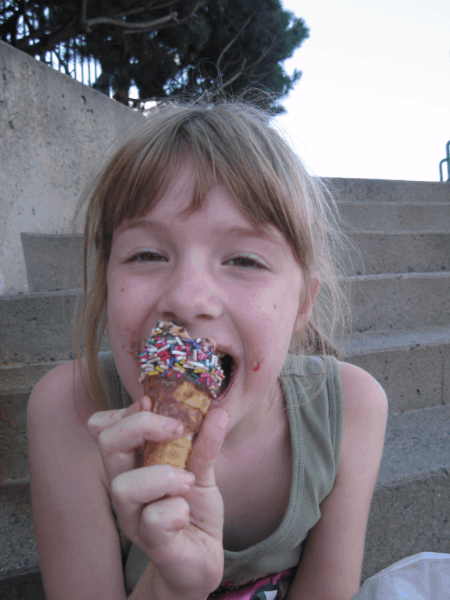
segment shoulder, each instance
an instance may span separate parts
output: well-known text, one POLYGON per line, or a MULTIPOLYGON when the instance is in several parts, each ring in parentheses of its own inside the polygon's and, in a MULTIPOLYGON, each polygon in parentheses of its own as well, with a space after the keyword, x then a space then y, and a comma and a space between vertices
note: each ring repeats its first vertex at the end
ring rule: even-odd
POLYGON ((45 457, 46 465, 54 465, 56 470, 57 457, 67 456, 68 463, 72 463, 78 456, 82 456, 100 476, 98 448, 88 430, 87 421, 97 409, 89 386, 87 370, 85 362, 72 361, 60 365, 48 372, 35 386, 30 396, 27 413, 27 422, 30 456, 30 468, 36 466, 38 471, 41 467, 39 463, 33 464, 37 456, 45 457))
POLYGON ((357 425, 360 427, 366 425, 372 428, 377 425, 383 429, 383 437, 387 417, 388 407, 388 403, 386 395, 382 387, 375 378, 361 368, 351 364, 343 362, 338 362, 343 396, 343 411, 344 423, 357 425))
POLYGON ((87 421, 97 410, 89 384, 86 364, 83 359, 80 363, 73 361, 62 364, 48 372, 35 386, 30 396, 27 412, 27 425, 31 475, 37 474, 40 479, 45 468, 50 478, 57 480, 60 467, 69 473, 69 466, 77 469, 77 465, 83 464, 101 484, 105 483, 105 476, 98 448, 87 427, 87 421))
MULTIPOLYGON (((67 456, 68 464, 76 461, 76 456, 83 456, 83 462, 87 462, 100 479, 104 482, 104 475, 97 446, 87 427, 87 421, 97 410, 89 382, 86 364, 83 359, 80 363, 72 361, 59 365, 47 373, 35 386, 30 396, 27 412, 27 423, 30 457, 30 467, 37 456, 45 456, 47 465, 53 465, 58 457, 67 456)), ((41 469, 38 463, 37 470, 41 469)))
POLYGON ((388 404, 385 392, 377 381, 368 373, 357 366, 346 363, 339 362, 343 396, 343 407, 342 444, 336 482, 338 485, 349 483, 351 487, 361 485, 361 490, 366 489, 368 505, 375 485, 382 456, 388 411, 388 404))
POLYGON ((85 362, 83 359, 80 363, 73 361, 61 364, 50 371, 38 382, 31 393, 28 405, 28 419, 29 425, 39 418, 44 419, 50 417, 53 423, 57 420, 76 418, 85 424, 89 418, 96 410, 91 391, 85 362))

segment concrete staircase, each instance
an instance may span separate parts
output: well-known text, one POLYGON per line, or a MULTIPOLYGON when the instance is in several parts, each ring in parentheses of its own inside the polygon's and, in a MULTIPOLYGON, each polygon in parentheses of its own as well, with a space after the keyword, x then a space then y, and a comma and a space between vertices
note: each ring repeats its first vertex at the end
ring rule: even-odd
POLYGON ((389 418, 384 452, 369 519, 363 573, 364 579, 404 557, 423 551, 450 553, 450 220, 450 184, 330 179, 339 200, 340 211, 353 227, 349 231, 362 256, 365 271, 349 277, 354 289, 354 332, 346 348, 346 360, 364 368, 374 376, 384 388, 389 400, 389 418))
MULTIPOLYGON (((339 200, 340 210, 352 226, 350 234, 363 255, 364 271, 348 276, 354 288, 354 333, 346 348, 346 359, 366 369, 376 377, 386 390, 390 401, 390 414, 384 454, 369 521, 363 575, 364 579, 399 559, 421 551, 450 552, 450 483, 448 474, 450 469, 450 184, 331 179, 339 200)), ((78 294, 79 273, 64 256, 78 263, 79 239, 70 244, 64 236, 22 236, 31 293, 0 298, 0 495, 0 598, 11 600, 39 600, 44 599, 32 526, 28 481, 26 434, 26 404, 32 386, 47 371, 58 363, 72 358, 71 319, 78 294), (65 268, 47 266, 57 256, 65 268)))

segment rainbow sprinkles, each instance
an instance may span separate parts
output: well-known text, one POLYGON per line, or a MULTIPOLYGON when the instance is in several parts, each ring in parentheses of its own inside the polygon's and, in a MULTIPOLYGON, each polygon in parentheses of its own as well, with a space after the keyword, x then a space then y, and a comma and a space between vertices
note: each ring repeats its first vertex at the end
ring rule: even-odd
POLYGON ((159 376, 174 380, 182 378, 206 387, 213 398, 216 398, 222 382, 226 378, 218 362, 218 358, 215 352, 215 344, 209 340, 199 338, 190 340, 185 329, 174 325, 173 323, 160 321, 156 325, 143 351, 139 356, 142 372, 139 380, 142 384, 146 377, 159 376))

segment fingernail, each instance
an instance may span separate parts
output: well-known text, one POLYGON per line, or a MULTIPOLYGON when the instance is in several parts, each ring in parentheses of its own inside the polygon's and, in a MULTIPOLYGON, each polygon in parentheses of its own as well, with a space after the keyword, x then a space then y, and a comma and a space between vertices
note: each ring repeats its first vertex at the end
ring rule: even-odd
POLYGON ((184 425, 178 422, 174 421, 171 420, 164 423, 163 428, 166 431, 174 435, 176 434, 180 436, 184 433, 184 425))
POLYGON ((145 396, 143 396, 141 400, 142 410, 147 411, 151 411, 151 401, 149 397, 145 396))
POLYGON ((151 411, 151 402, 149 398, 145 396, 143 396, 140 400, 136 402, 134 406, 136 412, 151 411))
POLYGON ((182 470, 182 478, 185 484, 192 486, 194 484, 195 480, 195 476, 192 472, 188 471, 182 470))

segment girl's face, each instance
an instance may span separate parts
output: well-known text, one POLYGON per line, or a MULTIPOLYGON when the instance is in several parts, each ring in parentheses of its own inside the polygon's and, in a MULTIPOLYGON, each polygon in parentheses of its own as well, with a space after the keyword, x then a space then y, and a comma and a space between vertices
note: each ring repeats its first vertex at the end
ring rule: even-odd
POLYGON ((124 223, 115 231, 107 273, 108 300, 107 307, 109 335, 119 375, 135 402, 142 396, 142 387, 139 383, 140 367, 137 356, 144 346, 158 320, 174 320, 186 328, 191 337, 207 337, 216 341, 218 350, 232 356, 234 365, 231 382, 215 402, 226 407, 235 423, 245 413, 269 400, 279 388, 277 382, 293 333, 305 325, 309 317, 309 303, 305 301, 305 289, 302 271, 283 235, 274 226, 269 226, 266 234, 261 235, 239 209, 228 190, 220 184, 211 189, 201 209, 187 218, 181 214, 190 204, 196 177, 187 160, 155 208, 144 216, 124 223))

